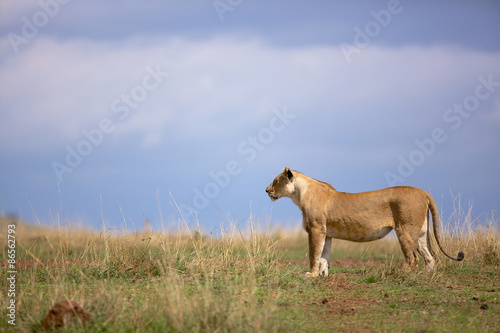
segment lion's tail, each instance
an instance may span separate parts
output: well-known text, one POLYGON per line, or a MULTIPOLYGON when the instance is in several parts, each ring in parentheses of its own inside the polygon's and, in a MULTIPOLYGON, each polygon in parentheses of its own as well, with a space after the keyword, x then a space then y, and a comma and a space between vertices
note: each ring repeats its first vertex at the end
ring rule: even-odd
MULTIPOLYGON (((438 211, 437 206, 433 198, 428 193, 428 202, 429 202, 428 206, 431 213, 432 214, 433 226, 434 235, 438 246, 443 253, 444 255, 453 260, 460 261, 464 260, 464 254, 461 250, 456 257, 451 256, 447 253, 446 253, 441 244, 441 241, 439 231, 439 215, 438 211)), ((428 220, 428 223, 430 223, 430 220, 428 220)))

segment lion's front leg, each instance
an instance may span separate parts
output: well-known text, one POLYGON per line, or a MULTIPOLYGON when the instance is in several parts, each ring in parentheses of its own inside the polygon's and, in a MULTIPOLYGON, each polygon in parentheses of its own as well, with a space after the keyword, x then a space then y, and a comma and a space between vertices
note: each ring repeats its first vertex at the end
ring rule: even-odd
POLYGON ((326 237, 323 248, 320 260, 319 261, 319 276, 328 276, 329 272, 329 263, 328 261, 330 257, 331 251, 332 242, 332 238, 328 237, 326 237))
POLYGON ((328 276, 329 272, 329 264, 327 260, 325 258, 321 257, 319 261, 319 266, 318 275, 324 277, 328 276))
POLYGON ((308 235, 309 244, 309 248, 310 270, 308 276, 313 277, 318 276, 319 270, 319 265, 320 257, 322 253, 325 243, 326 232, 326 228, 318 227, 310 227, 308 235))

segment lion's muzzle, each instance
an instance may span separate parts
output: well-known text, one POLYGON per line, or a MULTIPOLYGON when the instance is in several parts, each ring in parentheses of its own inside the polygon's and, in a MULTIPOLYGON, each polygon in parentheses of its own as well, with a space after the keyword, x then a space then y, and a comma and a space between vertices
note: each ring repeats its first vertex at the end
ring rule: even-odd
POLYGON ((266 189, 266 193, 268 194, 272 201, 275 201, 279 199, 279 196, 275 195, 271 187, 272 186, 268 186, 266 189))

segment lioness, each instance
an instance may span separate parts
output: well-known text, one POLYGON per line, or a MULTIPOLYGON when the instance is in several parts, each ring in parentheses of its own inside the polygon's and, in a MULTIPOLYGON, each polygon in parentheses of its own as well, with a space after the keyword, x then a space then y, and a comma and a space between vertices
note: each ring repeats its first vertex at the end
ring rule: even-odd
POLYGON ((420 189, 412 187, 394 187, 376 191, 357 193, 337 192, 330 184, 313 179, 299 172, 285 168, 265 190, 273 202, 282 197, 289 197, 302 211, 304 228, 308 234, 309 248, 310 270, 307 274, 313 277, 319 275, 328 275, 328 262, 330 255, 332 238, 348 240, 358 242, 365 242, 380 239, 387 235, 391 230, 395 230, 403 253, 410 268, 414 268, 418 261, 417 252, 423 257, 427 269, 431 270, 435 264, 428 237, 429 227, 429 209, 432 215, 435 239, 440 249, 449 258, 461 262, 465 257, 462 251, 455 258, 447 254, 442 247, 439 234, 439 218, 437 206, 433 198, 426 192, 420 189))

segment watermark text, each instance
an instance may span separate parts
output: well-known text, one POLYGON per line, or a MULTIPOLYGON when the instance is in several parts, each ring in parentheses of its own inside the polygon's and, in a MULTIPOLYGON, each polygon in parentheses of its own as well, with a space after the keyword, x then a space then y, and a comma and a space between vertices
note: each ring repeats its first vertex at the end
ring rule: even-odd
POLYGON ((20 47, 26 45, 38 35, 40 29, 44 28, 49 22, 53 18, 58 15, 61 5, 65 5, 72 0, 39 0, 38 2, 39 10, 38 10, 28 17, 24 15, 21 19, 22 23, 19 33, 9 32, 7 36, 13 49, 16 54, 20 52, 20 47))
MULTIPOLYGON (((83 128, 82 132, 83 138, 73 146, 68 145, 65 147, 66 153, 64 161, 53 161, 51 164, 53 170, 58 179, 59 183, 63 182, 65 174, 71 173, 83 162, 84 158, 92 154, 94 148, 102 144, 106 135, 111 133, 116 129, 115 121, 110 117, 103 117, 99 122, 97 127, 89 130, 83 128)), ((131 115, 132 111, 138 108, 140 104, 147 98, 149 93, 158 88, 160 85, 169 74, 161 69, 159 65, 154 68, 147 66, 145 69, 146 73, 140 84, 135 85, 128 93, 124 93, 112 101, 110 108, 112 113, 117 115, 118 119, 122 121, 126 120, 131 115)))
POLYGON ((7 295, 8 299, 7 306, 7 320, 8 324, 15 326, 16 324, 16 277, 17 273, 16 268, 16 249, 15 224, 9 224, 7 232, 7 255, 8 259, 6 279, 7 279, 7 295))
POLYGON ((286 128, 296 116, 288 112, 287 107, 273 110, 273 115, 269 120, 268 124, 253 135, 250 135, 242 141, 236 147, 236 152, 241 158, 229 160, 223 169, 215 171, 211 170, 208 174, 210 180, 202 186, 193 188, 193 196, 190 205, 180 204, 179 207, 184 216, 192 215, 206 208, 210 203, 214 199, 220 194, 220 192, 230 184, 231 179, 239 175, 243 170, 245 163, 250 163, 255 160, 259 152, 262 152, 274 140, 275 136, 286 128), (244 162, 240 160, 243 158, 244 162))
POLYGON ((458 130, 462 125, 464 120, 470 118, 479 108, 481 104, 492 96, 500 86, 500 81, 495 81, 491 73, 487 77, 481 76, 477 77, 478 83, 471 94, 467 96, 459 103, 455 103, 444 111, 442 118, 448 127, 435 127, 427 138, 413 140, 416 148, 408 154, 398 156, 398 167, 393 171, 385 171, 384 176, 389 186, 393 186, 401 184, 405 182, 407 178, 413 175, 417 167, 423 164, 437 149, 438 145, 443 143, 449 138, 448 132, 458 130))

